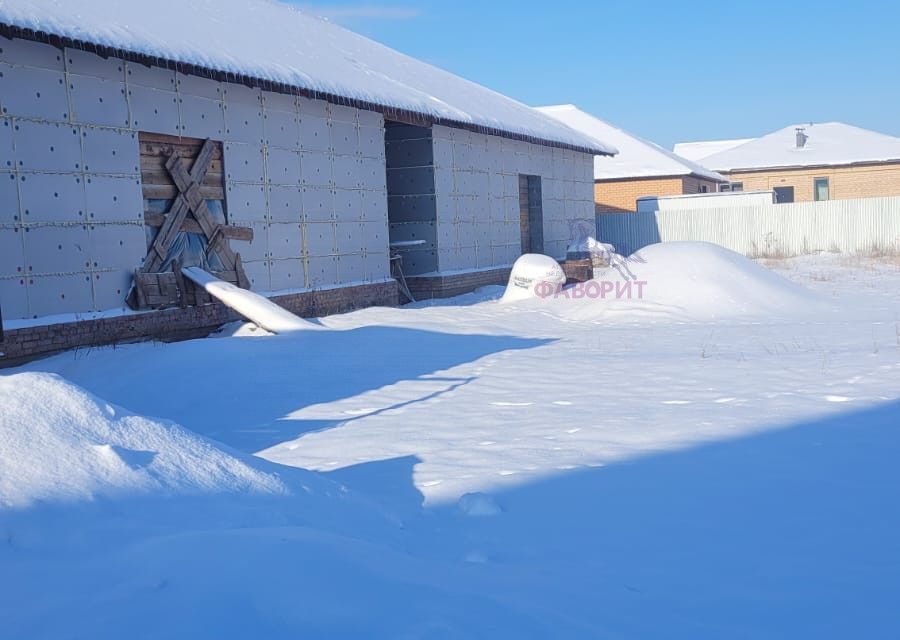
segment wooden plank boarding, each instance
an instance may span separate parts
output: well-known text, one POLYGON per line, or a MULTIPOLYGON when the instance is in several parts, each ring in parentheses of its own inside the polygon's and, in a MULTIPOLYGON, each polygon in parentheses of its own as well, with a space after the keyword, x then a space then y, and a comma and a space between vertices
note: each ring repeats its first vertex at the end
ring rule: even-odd
POLYGON ((158 273, 179 233, 186 232, 203 236, 206 241, 206 256, 217 255, 225 269, 216 276, 248 290, 250 285, 239 256, 230 247, 229 240, 253 241, 253 229, 245 227, 235 227, 220 223, 207 207, 207 200, 225 200, 223 151, 221 143, 209 139, 179 138, 160 134, 140 133, 139 138, 142 187, 145 200, 173 200, 167 212, 145 211, 145 225, 159 229, 141 268, 135 275, 133 290, 128 303, 139 308, 194 304, 203 304, 212 300, 207 293, 185 280, 177 261, 170 272, 158 273))

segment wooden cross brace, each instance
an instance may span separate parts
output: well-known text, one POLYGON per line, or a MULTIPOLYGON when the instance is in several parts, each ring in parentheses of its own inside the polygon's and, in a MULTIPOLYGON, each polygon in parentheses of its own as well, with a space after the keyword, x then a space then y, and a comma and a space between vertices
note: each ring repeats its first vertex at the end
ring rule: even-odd
POLYGON ((145 274, 158 271, 164 261, 178 233, 189 227, 192 232, 199 231, 207 240, 206 256, 218 255, 226 271, 236 272, 239 286, 249 289, 249 282, 244 274, 239 255, 234 253, 228 243, 228 237, 238 237, 246 240, 247 233, 232 233, 237 230, 218 223, 207 207, 200 188, 208 170, 216 148, 216 144, 207 138, 189 171, 185 159, 173 152, 164 164, 179 192, 169 212, 165 215, 157 235, 145 259, 142 270, 145 274), (192 213, 193 220, 187 217, 192 213))

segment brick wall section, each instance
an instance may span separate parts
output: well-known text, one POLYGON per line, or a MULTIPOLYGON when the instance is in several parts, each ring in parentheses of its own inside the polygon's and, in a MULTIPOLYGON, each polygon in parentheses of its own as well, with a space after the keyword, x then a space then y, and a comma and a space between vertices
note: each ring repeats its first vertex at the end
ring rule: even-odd
POLYGON ((829 179, 830 199, 848 199, 896 196, 900 195, 900 163, 875 165, 835 167, 815 169, 804 168, 773 171, 747 172, 738 172, 722 174, 734 182, 742 182, 744 191, 761 190, 770 190, 776 187, 786 187, 793 186, 795 202, 814 201, 814 179, 823 177, 829 179))
POLYGON ((706 186, 709 192, 717 192, 717 183, 708 180, 704 180, 691 176, 677 176, 673 177, 643 178, 609 181, 595 181, 595 207, 597 213, 610 213, 635 212, 637 199, 646 196, 671 196, 701 192, 701 186, 706 186))
POLYGON ((492 285, 504 285, 508 283, 511 267, 502 267, 496 269, 447 275, 423 276, 418 276, 407 278, 407 283, 412 294, 418 300, 425 300, 439 298, 447 298, 471 292, 480 287, 492 285))
MULTIPOLYGON (((0 345, 0 368, 14 366, 35 358, 70 349, 146 340, 171 341, 205 336, 226 323, 237 320, 241 317, 220 303, 185 308, 171 309, 124 316, 7 330, 0 345)), ((332 314, 375 305, 396 306, 398 302, 397 281, 390 281, 306 292, 273 297, 273 301, 299 315, 308 317, 332 314)))

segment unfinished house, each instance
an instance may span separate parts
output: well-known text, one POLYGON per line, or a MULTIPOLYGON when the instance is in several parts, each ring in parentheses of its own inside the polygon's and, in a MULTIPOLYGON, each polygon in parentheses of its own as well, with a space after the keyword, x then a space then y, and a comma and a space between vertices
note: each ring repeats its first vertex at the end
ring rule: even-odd
POLYGON ((220 279, 261 293, 299 315, 320 315, 367 305, 394 305, 403 300, 396 278, 403 273, 410 297, 447 296, 505 280, 511 263, 525 250, 563 258, 572 227, 593 221, 593 156, 614 150, 524 105, 287 6, 267 1, 222 0, 213 6, 162 0, 155 3, 61 3, 50 0, 13 0, 0 5, 0 305, 3 327, 0 363, 78 346, 152 337, 170 338, 201 334, 237 317, 183 278, 182 267, 200 267, 220 279))

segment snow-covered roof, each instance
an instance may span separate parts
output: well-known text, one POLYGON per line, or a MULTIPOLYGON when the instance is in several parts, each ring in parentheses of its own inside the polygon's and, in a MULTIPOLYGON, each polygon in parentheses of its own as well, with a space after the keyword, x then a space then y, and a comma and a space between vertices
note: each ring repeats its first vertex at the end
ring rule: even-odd
POLYGON ((679 156, 652 142, 643 139, 616 127, 570 104, 536 108, 538 110, 595 139, 615 146, 620 152, 614 157, 595 157, 595 179, 600 180, 607 179, 693 175, 715 181, 727 181, 724 177, 700 165, 679 156))
POLYGON ((835 166, 874 162, 900 161, 900 138, 890 136, 838 122, 815 124, 795 124, 732 148, 709 156, 702 160, 703 164, 718 171, 726 171, 815 166, 835 166), (797 147, 797 128, 802 128, 807 138, 804 146, 797 147))
POLYGON ((705 158, 717 153, 728 150, 754 140, 754 138, 743 138, 741 139, 719 140, 676 143, 673 148, 673 152, 689 160, 696 162, 700 162, 705 158))
POLYGON ((424 116, 441 124, 470 128, 604 154, 613 150, 596 140, 578 133, 508 97, 403 54, 332 23, 273 0, 78 0, 0 0, 0 26, 8 35, 33 36, 32 31, 62 39, 62 44, 106 48, 119 55, 147 56, 167 63, 178 63, 308 92, 317 96, 351 99, 366 105, 424 116))

